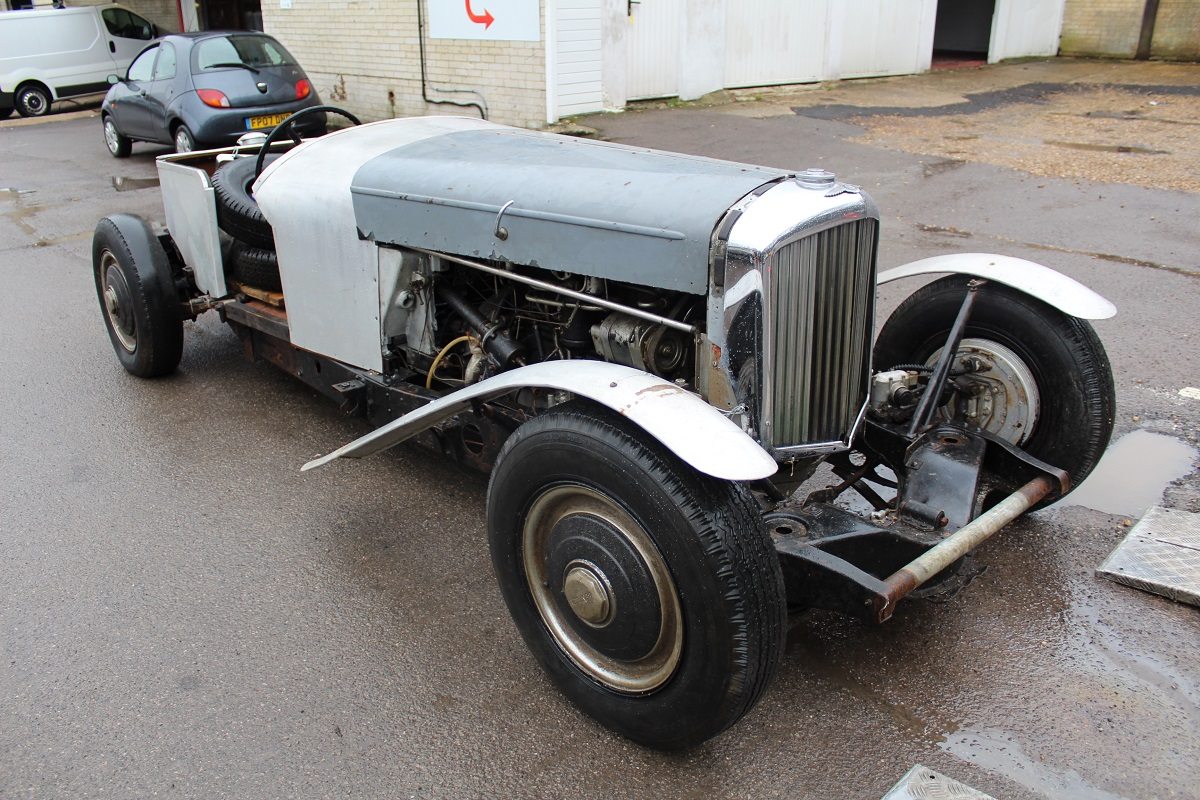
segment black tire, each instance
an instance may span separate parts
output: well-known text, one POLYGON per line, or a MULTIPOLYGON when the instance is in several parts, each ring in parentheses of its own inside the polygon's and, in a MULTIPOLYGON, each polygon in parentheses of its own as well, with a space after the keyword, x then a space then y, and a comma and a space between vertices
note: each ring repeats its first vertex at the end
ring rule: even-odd
POLYGON ((282 291, 282 287, 277 258, 275 251, 251 246, 237 240, 233 240, 226 263, 229 277, 242 284, 270 291, 278 292, 282 291))
MULTIPOLYGON (((1028 453, 1069 473, 1072 489, 1086 478, 1104 453, 1112 433, 1115 410, 1115 392, 1108 356, 1090 323, 1064 313, 1035 298, 1003 284, 991 282, 981 287, 963 338, 997 343, 1016 354, 1032 377, 1040 400, 1037 418, 1019 446, 1028 453)), ((905 300, 883 326, 874 348, 874 368, 883 370, 895 365, 926 362, 944 344, 967 291, 968 276, 950 276, 930 283, 905 300)), ((1034 506, 1040 509, 1054 500, 1034 506)))
POLYGON ((111 115, 104 115, 102 122, 105 141, 111 155, 116 158, 126 158, 131 154, 132 140, 119 132, 111 115))
POLYGON ((174 148, 176 153, 185 153, 194 151, 196 148, 196 142, 194 136, 188 127, 182 123, 178 123, 173 130, 173 140, 174 148))
POLYGON ((516 625, 531 651, 563 693, 599 723, 641 744, 662 749, 677 749, 701 743, 735 723, 756 703, 777 669, 785 635, 786 604, 780 566, 751 494, 743 486, 702 475, 686 465, 638 427, 607 409, 577 401, 561 405, 521 426, 505 443, 492 474, 487 497, 490 548, 500 589, 516 625), (567 592, 585 606, 577 612, 567 592), (538 520, 556 519, 551 527, 538 520))
POLYGON ((10 117, 14 113, 15 109, 11 107, 7 108, 0 108, 0 120, 6 119, 10 117))
MULTIPOLYGON (((239 158, 221 165, 213 174, 212 180, 216 201, 219 227, 233 237, 256 247, 274 250, 273 231, 249 191, 254 181, 255 158, 239 158)), ((278 156, 272 155, 267 158, 267 164, 278 156)))
POLYGON ((180 362, 183 342, 183 325, 178 296, 167 255, 145 221, 131 215, 114 215, 101 220, 95 230, 92 249, 94 279, 107 330, 118 359, 127 371, 139 377, 152 378, 172 373, 180 362))
POLYGON ((51 95, 45 87, 35 84, 30 84, 20 88, 14 97, 15 106, 19 114, 24 117, 37 117, 44 116, 50 113, 52 102, 51 95))

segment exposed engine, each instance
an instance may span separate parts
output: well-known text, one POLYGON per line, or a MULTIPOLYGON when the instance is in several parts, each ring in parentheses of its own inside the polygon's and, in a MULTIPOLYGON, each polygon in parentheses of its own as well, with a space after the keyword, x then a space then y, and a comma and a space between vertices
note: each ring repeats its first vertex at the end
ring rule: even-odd
POLYGON ((590 277, 524 267, 513 273, 501 265, 478 262, 502 274, 492 274, 470 269, 449 269, 445 259, 403 250, 400 287, 388 313, 385 330, 393 333, 388 346, 396 361, 393 368, 424 373, 426 386, 448 388, 474 383, 510 366, 557 359, 599 359, 640 369, 673 380, 693 381, 695 354, 690 334, 659 320, 702 326, 705 297, 590 277), (537 284, 531 285, 503 275, 518 275, 537 284))

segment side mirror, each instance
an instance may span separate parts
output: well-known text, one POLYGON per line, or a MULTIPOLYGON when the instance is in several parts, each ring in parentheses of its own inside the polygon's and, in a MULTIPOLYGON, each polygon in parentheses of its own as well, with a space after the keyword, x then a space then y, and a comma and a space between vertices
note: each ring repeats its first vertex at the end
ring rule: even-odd
POLYGON ((107 77, 107 82, 110 86, 115 85, 121 82, 121 80, 119 76, 115 74, 109 74, 107 77))

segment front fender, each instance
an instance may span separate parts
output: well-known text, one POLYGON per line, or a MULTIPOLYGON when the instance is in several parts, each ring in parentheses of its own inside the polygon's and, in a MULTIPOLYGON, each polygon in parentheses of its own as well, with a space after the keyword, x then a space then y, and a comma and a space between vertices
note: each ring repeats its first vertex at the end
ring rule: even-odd
POLYGON ((1028 294, 1072 316, 1084 319, 1106 319, 1115 315, 1116 307, 1109 301, 1086 286, 1065 275, 1038 263, 1010 256, 982 253, 963 253, 926 258, 881 272, 876 280, 879 285, 895 280, 922 274, 945 273, 967 274, 1004 284, 1028 294))
POLYGON ((513 369, 444 396, 389 423, 327 455, 304 464, 303 472, 342 458, 359 458, 387 449, 470 407, 473 402, 487 401, 527 387, 566 391, 602 404, 634 422, 690 466, 703 473, 725 480, 748 481, 768 477, 778 470, 775 460, 744 431, 699 397, 659 377, 635 369, 605 362, 573 360, 544 362, 513 369))

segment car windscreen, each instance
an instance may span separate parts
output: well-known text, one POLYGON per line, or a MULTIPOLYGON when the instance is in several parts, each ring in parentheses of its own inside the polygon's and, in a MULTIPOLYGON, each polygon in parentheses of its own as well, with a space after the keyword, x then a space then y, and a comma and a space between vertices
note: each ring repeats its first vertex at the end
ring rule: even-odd
POLYGON ((296 63, 292 56, 280 43, 265 35, 245 34, 237 34, 203 39, 194 46, 192 54, 192 69, 194 74, 206 71, 236 67, 246 67, 254 69, 296 63))

